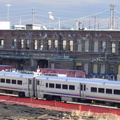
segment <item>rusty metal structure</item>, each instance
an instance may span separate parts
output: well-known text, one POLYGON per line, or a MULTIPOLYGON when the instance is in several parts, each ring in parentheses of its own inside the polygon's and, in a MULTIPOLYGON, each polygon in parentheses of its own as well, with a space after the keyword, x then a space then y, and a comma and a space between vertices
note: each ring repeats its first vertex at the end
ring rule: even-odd
POLYGON ((39 65, 40 68, 49 68, 79 70, 83 70, 86 72, 86 76, 98 77, 108 77, 107 75, 112 78, 116 78, 117 74, 120 74, 120 31, 116 30, 1 30, 0 33, 0 64, 12 65, 16 67, 17 69, 22 70, 32 70, 36 69, 39 65))

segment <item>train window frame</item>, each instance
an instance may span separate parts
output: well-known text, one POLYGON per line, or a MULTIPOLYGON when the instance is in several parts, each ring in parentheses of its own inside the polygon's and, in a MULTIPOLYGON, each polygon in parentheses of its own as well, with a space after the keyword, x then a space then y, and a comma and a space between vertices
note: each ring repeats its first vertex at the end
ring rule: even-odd
POLYGON ((48 88, 48 83, 46 83, 46 87, 48 88))
POLYGON ((97 92, 97 87, 91 87, 91 92, 95 92, 93 93, 97 92))
POLYGON ((80 84, 80 90, 83 91, 83 84, 80 84))
POLYGON ((56 88, 59 89, 61 89, 61 84, 56 84, 56 88))
POLYGON ((98 88, 98 93, 105 93, 105 89, 103 88, 98 88))
POLYGON ((22 85, 22 80, 18 80, 17 83, 18 85, 22 85))
POLYGON ((116 89, 114 89, 114 95, 120 95, 120 90, 116 89))
POLYGON ((49 83, 49 88, 54 88, 54 83, 49 83))
POLYGON ((68 89, 68 85, 64 84, 62 85, 62 89, 67 90, 68 89))
POLYGON ((5 83, 5 78, 1 78, 1 83, 5 83))
POLYGON ((40 83, 38 79, 37 81, 37 85, 40 85, 40 83))
POLYGON ((112 89, 106 88, 106 94, 112 94, 112 89))
POLYGON ((6 79, 6 83, 10 84, 11 82, 11 80, 10 79, 6 79))
POLYGON ((16 80, 14 79, 12 79, 12 84, 16 84, 16 80))
POLYGON ((28 84, 32 85, 30 84, 32 84, 32 80, 30 79, 28 79, 28 84))
POLYGON ((69 90, 75 90, 75 86, 73 85, 69 85, 69 90))

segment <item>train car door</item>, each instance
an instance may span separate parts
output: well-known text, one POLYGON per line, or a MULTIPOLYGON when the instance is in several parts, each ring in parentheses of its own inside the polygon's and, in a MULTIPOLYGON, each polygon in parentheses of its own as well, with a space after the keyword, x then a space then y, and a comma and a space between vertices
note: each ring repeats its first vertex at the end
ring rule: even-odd
POLYGON ((86 84, 82 83, 80 85, 80 97, 86 97, 86 84))
POLYGON ((35 96, 34 97, 38 98, 39 97, 40 85, 40 81, 37 79, 35 79, 35 86, 34 84, 35 88, 34 87, 35 96))
POLYGON ((32 79, 28 79, 28 97, 35 97, 35 79, 34 78, 32 79))

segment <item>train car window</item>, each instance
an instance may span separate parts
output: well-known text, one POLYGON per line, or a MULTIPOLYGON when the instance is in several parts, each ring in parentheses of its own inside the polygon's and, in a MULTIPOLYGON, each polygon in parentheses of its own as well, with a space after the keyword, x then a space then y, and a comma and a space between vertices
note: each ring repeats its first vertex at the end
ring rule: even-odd
POLYGON ((39 80, 37 80, 37 85, 39 85, 39 80))
POLYGON ((114 90, 114 94, 116 95, 120 95, 120 90, 114 90))
POLYGON ((91 87, 91 92, 97 92, 97 88, 95 87, 91 87))
POLYGON ((100 93, 104 93, 104 88, 98 88, 98 92, 100 93))
POLYGON ((22 85, 22 81, 20 79, 19 81, 18 79, 17 84, 22 85))
POLYGON ((46 83, 46 87, 48 87, 48 83, 46 83))
POLYGON ((84 91, 86 91, 86 85, 84 85, 84 91))
POLYGON ((3 78, 1 78, 1 83, 5 83, 5 79, 3 78))
POLYGON ((10 83, 10 79, 6 79, 6 83, 10 83))
POLYGON ((69 85, 69 90, 75 90, 75 86, 73 85, 69 85))
POLYGON ((86 85, 84 85, 80 84, 80 87, 81 91, 86 91, 86 85))
POLYGON ((106 89, 106 93, 108 94, 112 94, 112 89, 106 89))
POLYGON ((54 88, 54 84, 53 83, 49 83, 49 88, 54 88))
POLYGON ((16 84, 16 80, 12 80, 12 84, 16 84))
POLYGON ((64 85, 66 84, 62 85, 62 89, 68 89, 68 85, 64 85))
POLYGON ((33 84, 32 83, 31 79, 28 79, 29 84, 33 84))
POLYGON ((83 89, 83 85, 81 83, 80 88, 82 91, 83 89))
POLYGON ((56 88, 61 89, 61 84, 56 84, 56 88))

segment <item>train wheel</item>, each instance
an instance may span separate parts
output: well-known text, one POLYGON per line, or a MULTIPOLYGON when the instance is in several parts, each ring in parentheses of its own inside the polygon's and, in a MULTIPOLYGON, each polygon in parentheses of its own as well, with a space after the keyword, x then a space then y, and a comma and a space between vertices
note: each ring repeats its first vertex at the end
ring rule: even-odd
POLYGON ((56 96, 52 98, 54 99, 53 100, 57 101, 61 101, 61 98, 56 96))
POLYGON ((25 93, 23 92, 19 92, 18 95, 20 97, 25 97, 25 93))
POLYGON ((49 95, 48 94, 45 98, 47 99, 45 100, 52 100, 52 97, 49 95))
POLYGON ((118 108, 120 108, 120 104, 118 103, 117 102, 114 106, 118 108))

